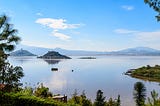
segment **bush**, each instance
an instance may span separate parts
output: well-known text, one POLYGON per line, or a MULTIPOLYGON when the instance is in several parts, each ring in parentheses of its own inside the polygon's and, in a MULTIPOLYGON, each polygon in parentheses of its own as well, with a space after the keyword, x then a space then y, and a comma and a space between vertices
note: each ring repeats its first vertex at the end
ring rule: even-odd
POLYGON ((49 93, 49 88, 42 85, 44 84, 42 82, 35 90, 34 95, 38 97, 52 97, 52 93, 50 91, 49 93))
POLYGON ((66 103, 64 103, 56 101, 53 100, 48 98, 49 99, 45 99, 33 96, 23 95, 20 93, 6 93, 0 92, 0 99, 1 97, 0 102, 0 106, 78 106, 78 105, 66 103))

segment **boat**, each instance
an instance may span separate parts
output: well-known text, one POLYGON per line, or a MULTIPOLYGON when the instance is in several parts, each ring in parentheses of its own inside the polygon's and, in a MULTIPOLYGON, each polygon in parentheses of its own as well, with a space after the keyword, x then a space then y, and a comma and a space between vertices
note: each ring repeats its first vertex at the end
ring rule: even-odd
POLYGON ((51 68, 51 71, 58 71, 58 68, 51 68))

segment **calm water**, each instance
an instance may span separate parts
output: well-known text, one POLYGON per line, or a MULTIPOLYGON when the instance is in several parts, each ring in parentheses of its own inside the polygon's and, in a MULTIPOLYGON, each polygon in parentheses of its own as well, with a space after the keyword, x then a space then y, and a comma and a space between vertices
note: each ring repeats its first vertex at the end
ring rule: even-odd
POLYGON ((49 87, 53 94, 66 94, 70 97, 77 88, 78 93, 81 93, 84 89, 85 91, 87 96, 93 100, 95 99, 97 90, 100 89, 103 91, 106 98, 112 97, 117 98, 117 94, 121 94, 122 106, 134 106, 134 102, 132 94, 133 94, 133 87, 135 82, 140 81, 144 83, 147 89, 147 93, 149 97, 151 91, 154 89, 159 93, 160 93, 159 88, 160 88, 159 83, 149 82, 131 78, 128 76, 123 75, 123 72, 127 71, 128 69, 142 67, 140 66, 147 65, 153 65, 160 64, 160 57, 154 56, 150 57, 150 56, 100 56, 95 57, 98 59, 77 59, 80 57, 76 56, 71 58, 73 58, 74 59, 64 60, 48 60, 38 59, 35 57, 23 57, 19 58, 15 57, 10 57, 9 61, 14 65, 22 66, 24 70, 25 76, 22 80, 22 82, 26 82, 31 84, 33 86, 37 84, 37 82, 43 82, 45 86, 49 87), (60 70, 55 72, 51 71, 52 66, 53 67, 56 67, 60 70), (71 71, 74 70, 73 72, 71 71))

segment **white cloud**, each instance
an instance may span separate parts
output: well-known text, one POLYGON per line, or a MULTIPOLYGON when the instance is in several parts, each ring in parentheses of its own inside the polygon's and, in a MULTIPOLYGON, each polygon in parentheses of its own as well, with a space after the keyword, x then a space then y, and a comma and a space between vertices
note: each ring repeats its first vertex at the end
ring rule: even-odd
POLYGON ((139 32, 135 30, 122 29, 115 29, 114 32, 120 34, 131 34, 139 32))
POLYGON ((53 29, 52 35, 62 40, 67 40, 71 38, 70 36, 59 32, 59 30, 61 30, 74 29, 79 27, 83 24, 69 24, 65 22, 68 22, 64 19, 59 19, 45 18, 39 18, 41 19, 37 19, 36 22, 37 23, 48 27, 53 29))
POLYGON ((37 16, 43 16, 43 14, 39 12, 40 13, 36 13, 37 16))
POLYGON ((129 5, 125 5, 121 6, 122 8, 128 11, 130 11, 134 9, 134 7, 129 5))
POLYGON ((70 29, 77 28, 81 25, 79 24, 68 24, 67 25, 66 20, 62 19, 58 19, 46 18, 41 18, 37 20, 36 19, 36 23, 38 23, 42 25, 47 26, 54 29, 70 29))
POLYGON ((135 38, 135 40, 147 42, 152 42, 160 40, 160 30, 156 31, 139 31, 135 30, 121 29, 117 29, 113 31, 118 34, 122 34, 126 35, 124 34, 129 35, 127 34, 134 36, 135 38))
POLYGON ((160 40, 160 31, 153 31, 151 32, 142 32, 136 33, 137 40, 150 42, 160 40))
POLYGON ((62 40, 67 40, 71 38, 71 37, 62 33, 60 33, 56 30, 55 29, 52 33, 52 35, 62 40))

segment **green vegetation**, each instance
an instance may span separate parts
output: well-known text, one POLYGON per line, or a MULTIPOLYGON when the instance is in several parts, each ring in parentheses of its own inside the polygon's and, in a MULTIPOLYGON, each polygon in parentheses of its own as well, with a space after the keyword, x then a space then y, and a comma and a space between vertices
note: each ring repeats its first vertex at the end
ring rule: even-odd
POLYGON ((144 106, 146 97, 146 89, 143 83, 139 82, 136 82, 134 86, 134 89, 133 94, 136 104, 136 106, 144 106))
POLYGON ((49 88, 45 87, 42 82, 35 90, 34 94, 35 96, 44 98, 47 97, 52 97, 52 93, 50 91, 49 93, 49 88))
MULTIPOLYGON (((49 89, 41 84, 36 88, 34 89, 30 87, 26 87, 16 92, 4 92, 0 91, 0 106, 121 106, 121 103, 120 96, 119 94, 117 99, 113 99, 111 98, 107 101, 106 101, 102 91, 100 90, 97 91, 97 93, 95 101, 92 103, 90 99, 88 99, 84 91, 83 91, 81 95, 78 95, 77 91, 75 90, 74 94, 72 96, 68 101, 67 103, 62 102, 54 100, 53 100, 52 96, 53 94, 46 96, 48 95, 45 95, 49 93, 49 89), (40 91, 39 95, 35 94, 40 91)), ((154 89, 151 93, 151 97, 148 97, 148 102, 145 102, 146 98, 146 89, 145 85, 141 82, 136 82, 134 85, 133 97, 134 97, 136 104, 136 106, 160 106, 160 100, 157 93, 156 93, 154 89)))
POLYGON ((83 91, 81 95, 78 95, 77 90, 75 90, 74 94, 72 96, 68 101, 68 103, 76 104, 82 106, 92 106, 92 104, 91 100, 86 97, 85 91, 83 91))
POLYGON ((15 46, 20 40, 20 39, 17 35, 16 37, 17 30, 15 29, 13 29, 13 25, 8 23, 8 17, 4 15, 2 16, 0 16, 0 84, 4 85, 5 87, 5 91, 9 91, 16 90, 19 88, 17 87, 21 85, 20 80, 24 75, 22 71, 23 69, 21 67, 17 66, 15 67, 11 65, 10 64, 7 59, 9 54, 8 53, 14 50, 15 46))
POLYGON ((96 106, 105 106, 105 96, 104 98, 103 93, 100 89, 99 91, 98 89, 97 94, 94 104, 96 106))
POLYGON ((148 103, 149 101, 148 105, 151 106, 160 106, 160 99, 158 99, 158 92, 157 94, 155 90, 154 90, 152 91, 151 92, 151 98, 148 98, 148 103))
POLYGON ((47 99, 34 96, 27 95, 19 93, 6 93, 0 92, 0 99, 1 97, 0 104, 2 106, 79 106, 75 104, 65 103, 52 100, 54 99, 47 98, 47 99))
POLYGON ((145 66, 144 66, 140 68, 136 69, 135 69, 131 71, 126 72, 126 74, 132 77, 139 78, 140 79, 147 80, 151 81, 160 82, 160 66, 158 65, 156 65, 152 67, 149 65, 145 66))
POLYGON ((145 85, 141 82, 136 82, 134 85, 134 89, 133 94, 136 104, 136 106, 160 106, 160 98, 158 96, 158 92, 157 94, 155 90, 151 91, 151 97, 148 97, 148 101, 149 102, 145 103, 146 97, 146 89, 145 85))

